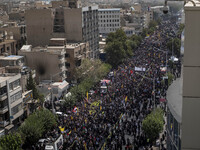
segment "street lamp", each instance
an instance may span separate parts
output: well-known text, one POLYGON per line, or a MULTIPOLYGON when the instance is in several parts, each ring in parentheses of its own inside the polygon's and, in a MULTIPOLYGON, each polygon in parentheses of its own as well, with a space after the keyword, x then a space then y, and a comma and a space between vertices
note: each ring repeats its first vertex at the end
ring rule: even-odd
POLYGON ((153 86, 154 96, 153 101, 154 99, 154 111, 155 109, 155 76, 154 78, 150 78, 140 74, 137 72, 135 73, 137 74, 144 78, 152 81, 153 82, 153 86))

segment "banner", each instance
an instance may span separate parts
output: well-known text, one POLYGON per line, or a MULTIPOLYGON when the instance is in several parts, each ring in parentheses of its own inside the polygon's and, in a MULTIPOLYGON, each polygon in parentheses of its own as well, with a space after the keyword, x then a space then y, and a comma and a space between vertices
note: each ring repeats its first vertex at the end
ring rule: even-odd
POLYGON ((146 71, 146 68, 139 67, 135 67, 135 71, 146 71))

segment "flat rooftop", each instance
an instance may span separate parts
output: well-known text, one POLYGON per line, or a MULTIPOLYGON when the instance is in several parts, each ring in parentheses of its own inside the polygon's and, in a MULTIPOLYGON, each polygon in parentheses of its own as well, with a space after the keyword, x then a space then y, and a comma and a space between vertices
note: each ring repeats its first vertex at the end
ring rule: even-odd
POLYGON ((118 8, 110 8, 106 9, 99 9, 99 11, 120 11, 122 9, 118 8))
POLYGON ((12 55, 4 57, 0 57, 0 60, 17 60, 23 58, 25 56, 12 55))
POLYGON ((86 43, 69 43, 67 44, 66 45, 67 50, 68 49, 72 49, 80 46, 86 43))
POLYGON ((182 94, 183 82, 183 78, 181 75, 181 78, 177 78, 169 87, 168 91, 167 92, 167 103, 168 107, 170 110, 170 111, 176 120, 180 123, 182 122, 182 100, 183 102, 182 94))

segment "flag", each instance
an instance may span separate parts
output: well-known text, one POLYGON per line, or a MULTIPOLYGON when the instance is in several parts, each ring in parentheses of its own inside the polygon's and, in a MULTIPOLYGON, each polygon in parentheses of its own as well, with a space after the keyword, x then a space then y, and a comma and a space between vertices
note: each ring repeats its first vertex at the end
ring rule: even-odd
POLYGON ((85 150, 87 150, 86 142, 84 142, 84 146, 85 150))
POLYGON ((77 113, 78 112, 78 108, 75 106, 73 110, 74 113, 77 113))
POLYGON ((71 134, 71 130, 69 133, 66 134, 69 135, 71 134))
POLYGON ((87 99, 88 101, 88 92, 86 93, 87 99))
POLYGON ((126 95, 125 102, 126 104, 127 101, 127 97, 126 95))

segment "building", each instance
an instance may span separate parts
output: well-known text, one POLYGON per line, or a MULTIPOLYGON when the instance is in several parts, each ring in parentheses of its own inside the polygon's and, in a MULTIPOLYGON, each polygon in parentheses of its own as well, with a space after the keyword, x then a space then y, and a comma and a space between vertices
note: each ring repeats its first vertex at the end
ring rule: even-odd
POLYGON ((17 73, 15 74, 20 73, 21 75, 21 81, 20 79, 21 83, 22 91, 25 92, 26 90, 27 79, 29 78, 29 74, 32 73, 33 78, 35 78, 35 71, 33 70, 29 70, 31 69, 26 66, 25 67, 24 56, 12 55, 8 56, 0 56, 0 67, 3 67, 5 71, 5 73, 17 73))
POLYGON ((199 28, 200 24, 200 6, 199 1, 194 0, 196 1, 193 2, 197 5, 195 6, 190 2, 185 5, 185 31, 184 52, 183 74, 183 93, 182 120, 182 127, 181 148, 182 150, 193 149, 200 149, 200 141, 199 143, 200 135, 200 130, 199 128, 200 124, 200 120, 199 116, 200 112, 199 106, 200 108, 200 95, 199 88, 200 82, 199 78, 200 70, 199 71, 200 64, 200 60, 199 58, 200 54, 199 50, 200 44, 199 34, 200 30, 199 28))
POLYGON ((65 81, 61 82, 55 82, 51 85, 52 91, 52 99, 55 100, 55 99, 58 100, 62 97, 64 97, 65 93, 66 94, 69 87, 69 83, 65 81))
POLYGON ((142 8, 140 4, 135 4, 134 6, 129 9, 123 11, 121 18, 121 26, 124 27, 133 28, 131 29, 135 28, 135 33, 137 34, 141 33, 144 28, 148 28, 149 23, 153 20, 153 10, 152 12, 148 6, 147 10, 146 8, 142 8))
POLYGON ((16 49, 17 43, 17 41, 12 39, 7 39, 9 40, 2 38, 0 38, 0 55, 16 55, 17 51, 16 49))
POLYGON ((108 33, 113 32, 114 32, 121 27, 120 22, 120 8, 112 8, 108 9, 101 9, 97 10, 99 11, 98 17, 99 21, 99 34, 104 35, 102 36, 107 36, 108 33))
POLYGON ((66 76, 65 59, 65 47, 63 46, 49 46, 47 47, 36 47, 31 49, 31 51, 28 51, 26 48, 22 47, 22 48, 19 52, 19 54, 25 57, 25 61, 27 66, 34 70, 36 70, 36 82, 38 83, 43 80, 46 80, 61 81, 65 80, 66 76))
POLYGON ((98 19, 98 6, 91 6, 87 7, 83 7, 82 9, 82 13, 83 19, 82 17, 83 23, 82 21, 83 33, 83 42, 87 42, 89 43, 90 51, 89 57, 92 58, 98 58, 99 56, 99 36, 98 19))
POLYGON ((2 130, 1 133, 3 132, 3 134, 4 134, 10 131, 13 127, 19 123, 21 119, 23 114, 22 101, 22 89, 20 85, 21 74, 0 74, 0 129, 2 130))
POLYGON ((27 43, 34 47, 39 46, 44 46, 49 45, 49 40, 52 38, 66 38, 68 42, 72 43, 83 42, 88 42, 90 47, 90 57, 95 59, 98 55, 98 51, 99 47, 98 42, 98 34, 99 36, 98 27, 98 6, 93 6, 78 8, 80 6, 76 6, 77 3, 69 1, 69 5, 63 1, 59 2, 55 1, 57 2, 52 2, 52 8, 42 9, 31 9, 26 11, 25 17, 27 29, 27 43))
POLYGON ((131 35, 135 34, 135 28, 133 27, 122 27, 123 30, 127 36, 128 37, 133 36, 131 35))
POLYGON ((200 72, 199 68, 200 66, 200 60, 199 58, 200 54, 199 50, 200 44, 199 34, 200 30, 199 28, 200 24, 200 5, 198 1, 192 1, 195 3, 190 2, 186 3, 184 7, 185 13, 185 29, 184 52, 184 60, 183 64, 182 77, 176 80, 169 88, 167 95, 168 106, 167 121, 167 150, 187 150, 200 149, 200 141, 199 143, 200 135, 200 128, 199 130, 200 122, 199 116, 200 112, 200 95, 199 88, 200 82, 199 78, 200 72), (193 5, 196 4, 196 6, 193 5))
POLYGON ((3 26, 0 28, 0 32, 5 32, 4 35, 5 33, 8 39, 10 36, 10 39, 15 40, 17 41, 16 45, 16 49, 17 51, 21 49, 22 46, 26 44, 26 29, 25 25, 16 24, 18 23, 16 22, 5 22, 3 26))
POLYGON ((87 43, 71 43, 70 45, 70 43, 66 45, 66 52, 65 59, 66 57, 66 62, 65 64, 68 71, 67 72, 67 81, 72 82, 73 79, 74 81, 75 69, 80 66, 83 59, 89 58, 89 44, 87 43))

